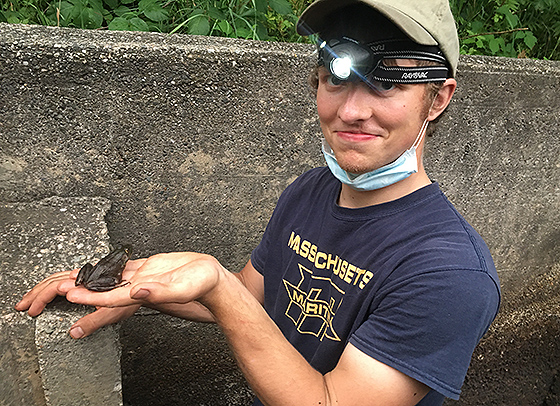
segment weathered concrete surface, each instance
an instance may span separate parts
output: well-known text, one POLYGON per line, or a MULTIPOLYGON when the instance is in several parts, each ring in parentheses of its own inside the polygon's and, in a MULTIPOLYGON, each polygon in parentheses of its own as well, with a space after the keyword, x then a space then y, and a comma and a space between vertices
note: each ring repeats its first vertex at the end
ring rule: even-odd
MULTIPOLYGON (((24 314, 16 314, 15 312, 1 315, 0 318, 0 405, 5 406, 18 405, 42 406, 46 405, 42 383, 35 340, 34 328, 35 324, 33 320, 24 314)), ((3 265, 2 272, 5 276, 5 270, 3 265)), ((1 293, 5 294, 2 288, 1 293)))
POLYGON ((0 345, 2 365, 0 369, 0 405, 47 405, 51 406, 90 405, 122 405, 119 336, 114 326, 105 328, 82 340, 72 340, 68 333, 70 326, 79 318, 91 312, 92 308, 69 304, 63 299, 58 300, 34 320, 22 313, 18 313, 12 309, 23 293, 39 281, 54 272, 76 268, 87 261, 96 261, 108 252, 108 233, 103 219, 111 204, 104 198, 64 198, 53 197, 30 203, 6 203, 0 205, 0 292, 1 302, 0 345))
MULTIPOLYGON (((0 200, 15 202, 33 201, 49 196, 104 196, 114 203, 106 218, 112 242, 130 241, 140 256, 171 250, 196 250, 213 254, 233 271, 242 266, 257 242, 280 192, 297 174, 322 163, 314 102, 306 86, 307 70, 313 61, 311 46, 152 34, 101 32, 0 25, 0 200)), ((502 313, 475 355, 460 401, 461 405, 550 405, 557 401, 560 349, 557 340, 560 330, 559 313, 560 147, 556 137, 560 130, 560 63, 479 57, 460 58, 459 89, 438 133, 428 142, 425 165, 459 209, 488 242, 499 270, 504 294, 502 313)), ((208 385, 195 394, 197 384, 208 384, 207 374, 200 380, 195 376, 209 364, 233 379, 237 376, 226 360, 199 357, 195 366, 188 354, 179 353, 185 344, 172 322, 161 322, 161 316, 136 317, 123 327, 123 388, 126 405, 127 387, 134 387, 135 404, 142 404, 140 388, 190 404, 218 404, 204 398, 208 385), (186 358, 165 372, 161 382, 153 383, 154 367, 164 371, 169 361, 186 358), (142 328, 161 333, 146 343, 142 328), (150 354, 164 354, 149 365, 143 362, 150 354), (192 366, 192 376, 172 373, 192 366), (188 393, 182 391, 184 382, 189 381, 188 393)), ((208 344, 219 332, 201 325, 208 344)), ((217 382, 215 393, 228 392, 217 382)), ((227 399, 221 404, 246 404, 227 399)), ((191 350, 203 354, 203 346, 191 350)))
POLYGON ((115 326, 110 326, 102 329, 90 336, 80 340, 72 339, 68 332, 72 324, 92 310, 78 312, 71 309, 50 310, 38 316, 36 325, 35 342, 38 350, 39 362, 47 405, 53 406, 122 405, 122 387, 120 361, 121 351, 118 333, 115 326))

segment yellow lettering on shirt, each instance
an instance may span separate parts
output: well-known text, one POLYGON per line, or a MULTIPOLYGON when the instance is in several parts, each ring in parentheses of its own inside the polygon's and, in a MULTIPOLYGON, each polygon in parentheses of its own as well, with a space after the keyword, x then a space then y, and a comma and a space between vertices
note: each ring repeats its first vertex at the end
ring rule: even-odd
POLYGON ((359 288, 362 289, 364 288, 366 284, 370 281, 373 276, 373 273, 370 271, 366 271, 363 276, 362 280, 359 285, 359 288))
POLYGON ((317 247, 316 245, 312 245, 310 251, 310 252, 307 259, 311 262, 315 263, 315 260, 317 252, 317 247))
POLYGON ((295 254, 299 254, 300 238, 300 236, 292 232, 292 233, 289 240, 288 245, 291 248, 297 253, 295 254))
POLYGON ((309 261, 314 265, 316 269, 325 269, 330 271, 347 284, 357 285, 362 290, 367 285, 374 275, 371 271, 359 268, 358 266, 354 265, 334 254, 321 251, 318 246, 307 240, 302 239, 301 236, 292 231, 288 241, 288 247, 293 250, 296 254, 309 261))
POLYGON ((309 241, 305 240, 304 240, 301 245, 300 253, 299 254, 306 259, 309 253, 311 243, 309 241))
POLYGON ((354 271, 356 270, 356 266, 351 264, 350 263, 347 269, 346 274, 344 278, 344 281, 350 284, 351 282, 352 284, 352 279, 354 275, 354 271))
POLYGON ((319 269, 325 269, 325 268, 327 264, 326 258, 327 260, 327 254, 326 254, 322 252, 317 252, 314 263, 316 268, 319 269))

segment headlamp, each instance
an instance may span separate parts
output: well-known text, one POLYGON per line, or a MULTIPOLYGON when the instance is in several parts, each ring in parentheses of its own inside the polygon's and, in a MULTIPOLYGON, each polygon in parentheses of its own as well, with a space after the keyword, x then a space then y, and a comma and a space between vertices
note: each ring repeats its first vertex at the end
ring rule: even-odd
POLYGON ((448 70, 445 58, 437 46, 424 46, 407 39, 391 40, 362 44, 357 41, 347 37, 322 42, 319 47, 319 65, 326 67, 337 81, 352 81, 361 80, 369 84, 374 81, 396 83, 423 83, 445 81, 448 77, 448 70), (383 59, 412 59, 436 62, 442 66, 388 66, 383 63, 383 59))
POLYGON ((332 73, 340 80, 347 80, 352 73, 352 67, 353 65, 351 57, 345 56, 343 57, 338 57, 331 60, 329 68, 332 73))

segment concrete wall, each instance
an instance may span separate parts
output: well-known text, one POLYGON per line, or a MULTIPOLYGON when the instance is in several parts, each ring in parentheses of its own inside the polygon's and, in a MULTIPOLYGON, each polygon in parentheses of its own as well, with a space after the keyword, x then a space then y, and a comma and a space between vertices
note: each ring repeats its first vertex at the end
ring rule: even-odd
MULTIPOLYGON (((303 171, 322 164, 313 96, 305 84, 313 60, 312 46, 142 33, 121 33, 0 25, 0 201, 25 205, 49 197, 104 197, 113 203, 105 218, 111 242, 131 242, 137 257, 170 250, 196 250, 213 254, 232 271, 240 269, 257 243, 281 190, 303 171)), ((461 405, 558 405, 560 352, 557 337, 560 331, 560 249, 560 143, 555 139, 560 130, 560 63, 480 57, 461 57, 458 92, 437 133, 429 140, 425 162, 431 176, 487 241, 499 270, 504 292, 502 312, 475 355, 464 388, 461 405)), ((236 369, 219 332, 214 327, 185 323, 148 312, 129 319, 121 329, 124 404, 243 405, 252 398, 236 369)), ((5 295, 10 269, 0 269, 0 294, 5 295)), ((13 297, 13 289, 25 291, 23 282, 7 292, 13 297)), ((1 311, 12 318, 8 305, 1 311)))

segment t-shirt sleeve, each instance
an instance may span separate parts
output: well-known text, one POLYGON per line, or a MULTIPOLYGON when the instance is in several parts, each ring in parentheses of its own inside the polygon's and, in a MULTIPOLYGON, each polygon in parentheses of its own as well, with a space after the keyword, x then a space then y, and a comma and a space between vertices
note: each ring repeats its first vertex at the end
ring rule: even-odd
POLYGON ((396 282, 376 294, 384 295, 379 307, 370 312, 369 316, 350 338, 350 342, 361 351, 421 382, 447 397, 457 400, 475 347, 496 315, 499 304, 499 291, 493 279, 486 272, 474 270, 448 270, 420 274, 411 279, 396 282))

